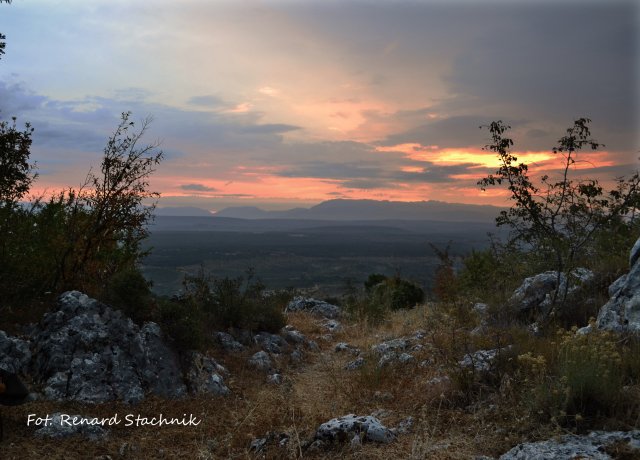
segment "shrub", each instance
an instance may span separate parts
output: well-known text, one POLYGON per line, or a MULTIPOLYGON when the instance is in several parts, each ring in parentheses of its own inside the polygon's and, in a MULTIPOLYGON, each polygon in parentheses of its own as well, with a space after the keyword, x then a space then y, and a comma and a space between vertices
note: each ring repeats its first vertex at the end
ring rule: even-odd
POLYGON ((122 310, 125 314, 133 319, 136 323, 140 324, 154 319, 154 300, 150 288, 151 285, 137 269, 131 268, 117 273, 111 277, 101 297, 104 302, 109 304, 114 307, 122 310))
POLYGON ((287 290, 271 292, 267 292, 264 285, 258 281, 254 281, 251 273, 245 278, 229 278, 213 279, 202 271, 195 276, 187 276, 184 283, 186 294, 184 302, 190 305, 192 309, 201 312, 207 327, 222 329, 233 328, 247 329, 251 331, 259 331, 278 332, 286 323, 283 311, 285 306, 293 297, 293 293, 287 290))

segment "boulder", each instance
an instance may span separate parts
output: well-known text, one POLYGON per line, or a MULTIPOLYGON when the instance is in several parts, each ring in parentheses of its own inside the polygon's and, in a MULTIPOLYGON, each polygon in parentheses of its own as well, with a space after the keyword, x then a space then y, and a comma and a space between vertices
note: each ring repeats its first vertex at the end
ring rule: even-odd
POLYGON ((254 336, 253 340, 257 344, 265 351, 269 353, 277 354, 281 354, 285 352, 289 349, 289 345, 285 339, 281 336, 277 334, 273 334, 266 332, 260 332, 254 336))
MULTIPOLYGON (((40 437, 57 438, 61 438, 76 435, 81 435, 93 440, 97 440, 106 436, 109 432, 102 426, 109 423, 109 419, 101 419, 76 415, 71 415, 57 412, 50 415, 51 420, 45 421, 45 425, 35 431, 35 435, 40 437)), ((115 423, 115 419, 110 420, 115 423)))
POLYGON ((372 416, 357 416, 352 414, 341 417, 332 419, 322 424, 317 430, 315 435, 315 439, 321 441, 337 441, 341 442, 350 441, 357 435, 363 441, 369 441, 381 443, 389 443, 394 439, 395 435, 376 418, 372 416))
POLYGON ((159 325, 147 322, 141 329, 121 313, 77 291, 69 291, 60 296, 54 310, 46 314, 34 331, 32 342, 34 357, 31 367, 32 376, 37 380, 45 383, 44 394, 48 399, 61 400, 72 400, 89 403, 100 403, 112 400, 122 400, 133 403, 142 400, 147 391, 165 397, 179 397, 187 393, 177 357, 164 342, 159 325))
POLYGON ((499 460, 533 460, 556 459, 574 459, 607 460, 618 457, 607 454, 607 450, 615 444, 618 448, 622 443, 629 452, 629 456, 624 458, 640 458, 640 431, 636 430, 629 432, 609 432, 597 431, 584 436, 572 435, 566 435, 557 440, 550 440, 546 441, 520 444, 501 456, 499 460))
POLYGON ((192 394, 211 394, 223 396, 229 394, 230 390, 224 383, 223 375, 228 375, 228 371, 223 366, 216 362, 213 358, 207 357, 198 352, 192 352, 188 358, 189 363, 185 377, 189 389, 192 394))
POLYGON ((305 311, 320 317, 334 319, 341 316, 342 312, 341 308, 337 306, 324 301, 317 300, 312 298, 295 297, 294 299, 290 301, 285 310, 285 313, 300 311, 305 311))
POLYGON ((214 338, 218 344, 222 347, 222 349, 228 352, 238 352, 243 351, 245 347, 239 342, 235 340, 233 336, 225 332, 214 332, 214 338))
POLYGON ((600 309, 597 320, 597 327, 600 329, 622 332, 640 333, 640 264, 639 260, 640 246, 640 237, 632 249, 630 256, 631 267, 629 273, 617 279, 609 288, 610 300, 600 309))
POLYGON ((492 368, 495 361, 500 354, 508 351, 511 347, 505 347, 505 348, 486 350, 480 350, 473 353, 466 354, 463 359, 459 361, 459 365, 463 368, 467 368, 472 369, 477 372, 489 372, 492 368))
POLYGON ((0 368, 8 372, 15 374, 20 374, 25 372, 31 359, 30 342, 14 337, 8 336, 5 332, 0 330, 0 368))
POLYGON ((264 351, 259 351, 252 356, 248 361, 248 364, 252 367, 260 371, 267 372, 272 368, 272 362, 268 354, 264 351))
MULTIPOLYGON (((561 293, 566 289, 567 278, 564 273, 560 273, 558 281, 558 271, 548 271, 524 279, 521 285, 513 293, 508 303, 521 313, 533 311, 543 311, 547 309, 551 306, 555 291, 561 293)), ((593 273, 585 268, 577 268, 572 271, 569 277, 570 285, 567 294, 575 294, 579 289, 581 285, 593 279, 593 273)))

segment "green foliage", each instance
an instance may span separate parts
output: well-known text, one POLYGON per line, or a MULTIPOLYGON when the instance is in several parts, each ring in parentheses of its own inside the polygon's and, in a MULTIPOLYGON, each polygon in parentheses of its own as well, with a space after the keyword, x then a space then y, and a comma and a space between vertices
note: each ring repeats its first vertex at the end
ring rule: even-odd
POLYGON ((385 309, 394 310, 413 308, 424 299, 424 292, 420 287, 409 281, 396 276, 385 279, 372 290, 371 295, 371 302, 383 305, 385 309))
MULTIPOLYGON (((590 119, 580 117, 558 142, 558 146, 553 149, 553 153, 562 156, 561 177, 554 179, 544 175, 537 186, 528 176, 528 165, 517 162, 517 158, 511 151, 514 142, 504 134, 511 128, 500 121, 489 124, 492 142, 484 148, 496 153, 500 161, 499 170, 478 182, 483 190, 489 186, 506 185, 513 202, 511 209, 502 212, 497 219, 497 225, 507 225, 511 230, 511 243, 520 244, 520 249, 533 253, 551 263, 553 269, 560 273, 569 274, 585 256, 592 257, 596 248, 595 241, 622 228, 636 225, 633 218, 640 207, 640 176, 637 171, 627 179, 619 178, 615 188, 606 192, 596 179, 571 179, 579 151, 585 148, 597 149, 602 145, 593 139, 588 126, 590 119)), ((570 286, 568 282, 565 291, 555 294, 554 301, 563 302, 570 286)), ((544 316, 549 317, 550 311, 544 316)))
POLYGON ((571 330, 559 330, 555 337, 538 339, 537 343, 530 344, 527 351, 518 356, 516 378, 521 391, 518 397, 535 419, 542 421, 551 421, 563 426, 580 424, 594 426, 595 421, 607 417, 615 417, 633 423, 640 415, 640 404, 629 391, 640 384, 640 357, 637 342, 620 341, 620 337, 608 332, 595 331, 584 335, 576 334, 576 327, 571 330))
POLYGON ((179 350, 191 350, 204 348, 208 343, 208 331, 204 326, 204 322, 205 316, 203 312, 193 307, 192 303, 163 299, 159 299, 159 322, 163 330, 173 341, 175 347, 179 350))
MULTIPOLYGON (((134 132, 129 113, 124 113, 119 125, 108 141, 104 152, 100 176, 90 172, 79 190, 69 189, 59 193, 48 200, 37 199, 28 207, 18 206, 17 201, 25 195, 36 176, 29 161, 32 128, 19 132, 14 125, 0 125, 0 185, 0 308, 16 310, 32 305, 50 293, 56 294, 69 289, 80 289, 96 297, 103 295, 116 295, 114 289, 124 292, 128 281, 137 294, 145 291, 140 274, 136 274, 136 264, 144 253, 139 245, 147 235, 147 227, 153 207, 142 206, 143 200, 154 199, 158 194, 148 191, 148 177, 163 156, 154 145, 140 146, 140 140, 149 122, 144 120, 141 130, 134 132)), ((141 318, 147 314, 145 307, 141 309, 141 318)))
POLYGON ((268 292, 263 284, 253 279, 253 274, 249 273, 247 278, 229 278, 213 279, 202 271, 195 276, 187 276, 184 283, 186 295, 180 302, 197 316, 201 318, 201 326, 210 329, 224 330, 230 328, 246 329, 255 332, 259 331, 278 332, 286 323, 283 312, 286 305, 293 297, 293 292, 286 290, 268 292))
POLYGON ((364 292, 358 293, 352 286, 344 297, 343 304, 345 309, 354 319, 365 320, 373 324, 381 323, 388 311, 413 308, 424 299, 424 292, 420 287, 409 281, 396 276, 390 277, 376 273, 369 275, 364 284, 364 292))
POLYGON ((109 279, 105 289, 101 296, 102 300, 112 306, 121 310, 139 324, 154 319, 155 309, 155 302, 150 289, 150 284, 138 270, 134 269, 128 269, 117 273, 109 279))

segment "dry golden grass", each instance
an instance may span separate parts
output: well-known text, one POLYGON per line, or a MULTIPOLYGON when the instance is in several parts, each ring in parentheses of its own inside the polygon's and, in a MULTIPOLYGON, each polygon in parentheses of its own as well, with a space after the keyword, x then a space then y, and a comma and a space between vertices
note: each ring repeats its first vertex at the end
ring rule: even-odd
POLYGON ((478 455, 498 456, 519 442, 543 439, 562 432, 558 425, 543 423, 524 410, 516 380, 506 373, 497 381, 475 381, 465 388, 455 377, 457 360, 467 351, 504 345, 513 340, 526 349, 528 336, 517 329, 490 331, 478 338, 467 334, 474 325, 473 318, 459 318, 455 311, 431 304, 409 311, 394 312, 378 326, 343 321, 343 329, 330 340, 322 339, 327 333, 320 321, 304 313, 291 314, 287 322, 320 344, 320 352, 308 352, 303 364, 294 364, 283 358, 276 365, 283 370, 284 382, 280 385, 266 384, 264 375, 248 367, 247 359, 257 348, 238 354, 226 354, 216 349, 210 353, 229 369, 231 376, 226 380, 233 393, 226 397, 200 397, 172 400, 151 397, 136 406, 114 403, 86 406, 80 404, 39 401, 16 407, 3 408, 5 439, 0 445, 0 459, 92 459, 96 458, 129 459, 174 458, 214 459, 293 458, 326 459, 466 459, 478 455), (36 438, 26 423, 28 413, 41 415, 60 411, 87 416, 108 417, 118 414, 140 413, 147 416, 193 414, 203 421, 198 427, 169 426, 159 427, 112 427, 106 440, 92 441, 79 437, 57 440, 36 438), (326 451, 313 451, 304 448, 321 423, 351 413, 364 416, 375 412, 386 426, 393 427, 408 416, 415 418, 412 430, 386 445, 367 443, 355 448, 348 445, 336 445, 326 451), (415 353, 416 361, 405 365, 390 365, 379 369, 370 347, 384 340, 413 335, 419 329, 424 330, 423 349, 415 353), (362 349, 366 365, 355 371, 344 370, 345 363, 356 358, 352 353, 332 351, 340 340, 362 349), (259 454, 248 451, 251 440, 273 432, 276 440, 259 454), (282 433, 290 437, 287 446, 277 447, 277 436, 282 433), (447 374, 452 375, 451 380, 433 384, 429 380, 447 374), (422 360, 429 360, 430 365, 420 366, 422 360))

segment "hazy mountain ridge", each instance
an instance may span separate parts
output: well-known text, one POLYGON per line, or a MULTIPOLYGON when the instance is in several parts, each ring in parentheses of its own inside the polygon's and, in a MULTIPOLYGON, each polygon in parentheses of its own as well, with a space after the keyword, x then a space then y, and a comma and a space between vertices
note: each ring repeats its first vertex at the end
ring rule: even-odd
POLYGON ((216 217, 226 217, 248 219, 299 219, 352 221, 357 220, 425 220, 451 222, 460 222, 477 221, 484 222, 493 221, 502 209, 498 207, 489 205, 475 205, 434 201, 409 202, 366 200, 354 200, 336 199, 325 201, 310 208, 298 208, 282 211, 266 211, 256 207, 231 207, 223 209, 215 214, 216 217))

